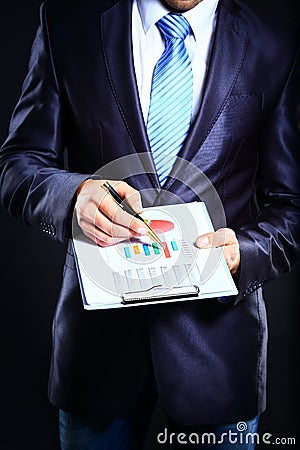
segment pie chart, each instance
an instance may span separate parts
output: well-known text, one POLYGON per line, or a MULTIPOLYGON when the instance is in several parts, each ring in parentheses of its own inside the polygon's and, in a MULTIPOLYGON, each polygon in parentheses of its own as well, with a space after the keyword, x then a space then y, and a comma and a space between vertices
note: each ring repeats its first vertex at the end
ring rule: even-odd
POLYGON ((172 230, 173 228, 174 230, 174 223, 170 221, 164 220, 151 220, 148 224, 157 234, 162 233, 164 233, 172 230))

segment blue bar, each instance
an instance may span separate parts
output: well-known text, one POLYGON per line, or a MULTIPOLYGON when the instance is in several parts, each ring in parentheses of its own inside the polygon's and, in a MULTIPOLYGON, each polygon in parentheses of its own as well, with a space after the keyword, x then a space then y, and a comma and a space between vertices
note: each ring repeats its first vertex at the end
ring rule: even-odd
POLYGON ((124 251, 126 258, 131 258, 130 249, 128 247, 124 247, 124 251))
POLYGON ((145 255, 146 256, 150 256, 150 252, 149 245, 147 244, 143 244, 143 248, 145 255))
POLYGON ((173 250, 176 251, 178 251, 178 247, 176 241, 171 241, 171 245, 173 250))

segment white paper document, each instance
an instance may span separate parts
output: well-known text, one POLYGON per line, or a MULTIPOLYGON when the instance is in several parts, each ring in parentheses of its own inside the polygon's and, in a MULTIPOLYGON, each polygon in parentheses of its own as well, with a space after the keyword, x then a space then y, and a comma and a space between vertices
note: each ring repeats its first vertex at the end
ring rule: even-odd
POLYGON ((237 294, 237 290, 224 259, 221 248, 207 249, 199 249, 194 245, 198 236, 213 230, 212 224, 204 203, 200 202, 193 203, 146 208, 141 215, 158 235, 163 243, 163 248, 146 237, 139 239, 127 241, 106 248, 102 248, 80 233, 73 237, 73 243, 78 275, 85 309, 103 309, 155 304, 164 302, 193 300, 197 301, 206 298, 231 296, 237 294))

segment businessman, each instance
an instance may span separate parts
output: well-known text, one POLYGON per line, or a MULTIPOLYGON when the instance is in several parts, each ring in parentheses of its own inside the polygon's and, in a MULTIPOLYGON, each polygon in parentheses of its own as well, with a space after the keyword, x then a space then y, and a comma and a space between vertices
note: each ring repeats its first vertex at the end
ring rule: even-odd
POLYGON ((267 322, 262 289, 263 283, 289 271, 299 256, 299 68, 298 58, 299 37, 297 28, 262 9, 258 12, 240 0, 77 0, 60 2, 48 0, 41 6, 40 23, 33 46, 27 76, 10 124, 9 135, 0 152, 1 202, 10 212, 54 239, 65 241, 71 237, 73 215, 84 234, 102 246, 145 234, 144 224, 117 209, 101 187, 106 178, 111 180, 119 194, 138 212, 145 206, 205 199, 217 231, 197 238, 199 248, 221 247, 239 292, 235 297, 125 309, 87 312, 83 310, 72 247, 68 246, 61 289, 53 324, 53 351, 49 381, 49 399, 60 411, 60 435, 62 450, 141 449, 155 400, 159 395, 167 417, 174 447, 204 448, 200 437, 209 432, 216 436, 218 448, 232 448, 229 433, 238 433, 239 441, 233 448, 250 449, 255 445, 241 431, 256 432, 260 414, 266 409, 267 322), (224 213, 209 200, 218 197, 224 213), (63 165, 65 149, 68 156, 67 169, 63 165))

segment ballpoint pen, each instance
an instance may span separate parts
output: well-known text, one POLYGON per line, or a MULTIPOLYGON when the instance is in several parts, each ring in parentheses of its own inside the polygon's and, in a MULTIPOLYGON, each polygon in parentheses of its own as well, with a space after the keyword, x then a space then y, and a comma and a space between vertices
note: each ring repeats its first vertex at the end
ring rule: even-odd
POLYGON ((133 210, 129 204, 121 197, 120 196, 114 188, 106 181, 102 186, 102 187, 118 204, 123 210, 138 219, 142 221, 148 229, 148 235, 152 240, 158 244, 163 248, 164 248, 164 246, 162 242, 158 236, 154 231, 148 224, 137 212, 133 210))

